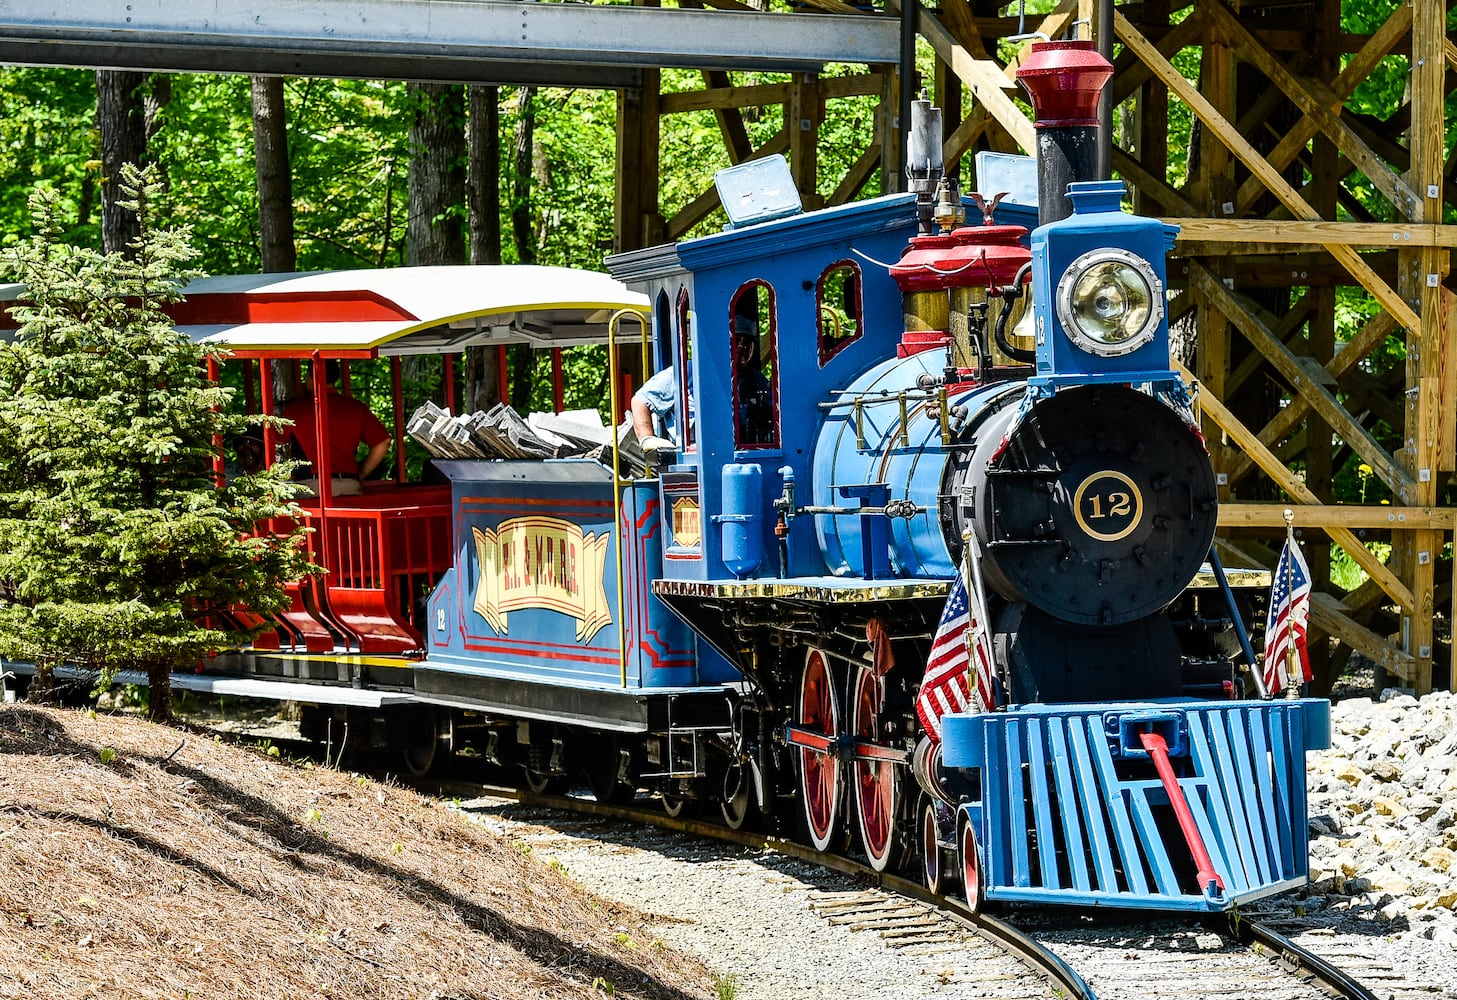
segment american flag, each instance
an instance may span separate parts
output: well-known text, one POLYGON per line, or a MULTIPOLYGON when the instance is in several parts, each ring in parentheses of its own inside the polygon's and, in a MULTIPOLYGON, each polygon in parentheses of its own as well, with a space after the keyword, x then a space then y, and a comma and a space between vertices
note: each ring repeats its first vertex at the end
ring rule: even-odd
POLYGON ((958 574, 948 598, 936 632, 916 704, 918 717, 929 737, 936 743, 941 739, 941 719, 945 714, 990 710, 996 703, 991 681, 993 672, 990 639, 984 624, 973 616, 963 574, 958 574), (977 655, 977 692, 973 700, 969 674, 970 655, 968 632, 973 634, 977 655))
POLYGON ((1287 684, 1287 664, 1289 651, 1293 648, 1298 656, 1303 679, 1308 682, 1313 676, 1309 663, 1306 639, 1312 586, 1310 572, 1294 539, 1287 537, 1274 573, 1265 634, 1264 680, 1267 692, 1272 695, 1281 691, 1287 684))

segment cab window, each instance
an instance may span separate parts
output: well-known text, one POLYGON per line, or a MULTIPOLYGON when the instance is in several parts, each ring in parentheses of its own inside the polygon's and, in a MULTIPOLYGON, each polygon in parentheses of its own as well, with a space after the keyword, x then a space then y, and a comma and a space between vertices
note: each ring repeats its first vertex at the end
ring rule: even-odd
POLYGON ((861 276, 859 267, 851 261, 843 260, 832 265, 823 272, 817 284, 818 346, 819 365, 823 366, 838 353, 862 335, 861 276))
POLYGON ((770 285, 762 281, 752 281, 740 287, 732 299, 728 318, 735 438, 735 445, 740 448, 779 447, 777 361, 774 291, 770 285))
POLYGON ((692 340, 690 299, 686 288, 681 288, 677 297, 676 310, 677 351, 675 360, 680 410, 680 424, 683 428, 683 449, 690 451, 696 449, 696 423, 693 413, 693 394, 691 384, 692 340))

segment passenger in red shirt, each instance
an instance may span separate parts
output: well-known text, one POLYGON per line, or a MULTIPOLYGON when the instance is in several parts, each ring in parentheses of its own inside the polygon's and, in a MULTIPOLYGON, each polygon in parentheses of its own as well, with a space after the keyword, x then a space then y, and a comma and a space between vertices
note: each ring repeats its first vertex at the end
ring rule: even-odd
MULTIPOLYGON (((390 448, 390 432, 365 404, 339 394, 333 384, 338 380, 340 368, 337 359, 326 361, 326 377, 329 383, 327 401, 329 468, 332 475, 331 492, 334 497, 362 494, 361 480, 368 477, 383 461, 390 448), (362 463, 357 460, 357 449, 361 442, 369 449, 362 463)), ((310 393, 288 404, 281 415, 294 422, 293 437, 311 466, 315 466, 316 433, 314 399, 310 393)), ((317 495, 317 477, 303 480, 303 484, 317 495)))

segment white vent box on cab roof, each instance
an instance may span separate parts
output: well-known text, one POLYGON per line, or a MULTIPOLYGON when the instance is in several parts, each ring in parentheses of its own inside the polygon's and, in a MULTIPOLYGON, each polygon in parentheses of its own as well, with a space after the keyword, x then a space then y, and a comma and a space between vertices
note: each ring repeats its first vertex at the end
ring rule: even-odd
POLYGON ((799 213, 802 209, 801 201, 786 159, 779 153, 750 161, 715 172, 715 183, 721 202, 730 220, 729 228, 738 228, 799 213))

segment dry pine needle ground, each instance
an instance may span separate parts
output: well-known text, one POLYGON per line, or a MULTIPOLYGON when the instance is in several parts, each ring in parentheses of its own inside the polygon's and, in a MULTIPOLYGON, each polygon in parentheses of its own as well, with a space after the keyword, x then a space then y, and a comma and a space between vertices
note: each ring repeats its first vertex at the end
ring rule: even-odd
POLYGON ((209 736, 124 717, 7 705, 0 718, 0 997, 195 998, 550 998, 615 996, 685 1000, 713 995, 712 978, 702 964, 668 950, 643 930, 644 916, 590 895, 567 876, 423 796, 359 776, 274 759, 259 750, 219 743, 209 736))

